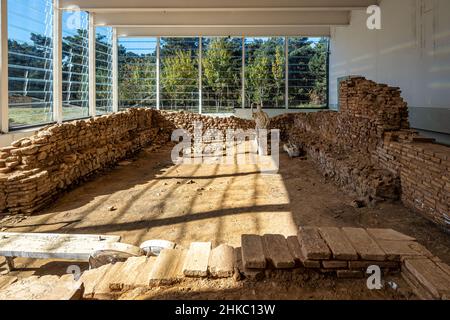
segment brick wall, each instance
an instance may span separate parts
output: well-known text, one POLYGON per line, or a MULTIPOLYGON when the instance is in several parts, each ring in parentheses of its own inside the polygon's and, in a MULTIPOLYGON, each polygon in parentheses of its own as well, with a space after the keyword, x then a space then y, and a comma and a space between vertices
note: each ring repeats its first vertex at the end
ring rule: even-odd
POLYGON ((431 140, 420 137, 416 131, 409 129, 407 104, 401 97, 400 88, 394 88, 358 77, 352 77, 342 83, 340 89, 340 103, 341 109, 338 113, 329 111, 306 114, 295 114, 294 124, 289 134, 290 139, 304 148, 325 175, 331 178, 342 188, 353 192, 369 201, 400 198, 405 206, 422 214, 434 222, 450 230, 450 148, 436 144, 431 140))

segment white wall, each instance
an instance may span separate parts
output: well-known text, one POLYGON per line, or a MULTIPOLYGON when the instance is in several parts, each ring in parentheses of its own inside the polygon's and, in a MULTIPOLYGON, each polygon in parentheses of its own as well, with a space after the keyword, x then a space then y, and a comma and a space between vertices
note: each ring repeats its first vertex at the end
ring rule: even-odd
POLYGON ((331 33, 330 80, 330 105, 337 106, 337 78, 349 75, 361 75, 378 82, 400 87, 410 108, 410 120, 413 127, 437 132, 450 133, 450 0, 381 0, 380 4, 381 10, 382 30, 369 30, 366 25, 366 21, 369 16, 365 11, 352 11, 351 25, 347 27, 333 27, 331 33))

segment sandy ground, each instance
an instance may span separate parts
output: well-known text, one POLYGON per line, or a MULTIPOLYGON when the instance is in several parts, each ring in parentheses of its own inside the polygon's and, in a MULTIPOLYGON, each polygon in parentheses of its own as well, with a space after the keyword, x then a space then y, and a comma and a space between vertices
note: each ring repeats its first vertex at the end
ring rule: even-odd
MULTIPOLYGON (((309 226, 346 226, 392 228, 416 238, 443 261, 450 263, 450 236, 422 217, 405 208, 399 203, 383 203, 373 207, 355 208, 350 203, 357 198, 344 193, 333 184, 324 179, 309 160, 289 159, 285 153, 280 156, 280 173, 269 175, 261 174, 256 165, 220 165, 216 164, 174 165, 170 159, 170 146, 156 152, 148 150, 142 152, 128 164, 124 164, 109 170, 63 195, 49 208, 31 217, 4 217, 0 222, 0 230, 12 232, 42 232, 108 234, 120 235, 123 242, 138 245, 146 240, 162 238, 173 241, 185 248, 193 241, 212 241, 214 245, 225 243, 234 246, 240 245, 240 236, 244 233, 264 234, 270 233, 294 235, 298 225, 309 226)), ((62 274, 71 263, 41 260, 15 259, 21 276, 36 274, 62 274)), ((0 257, 0 273, 4 266, 0 257)))

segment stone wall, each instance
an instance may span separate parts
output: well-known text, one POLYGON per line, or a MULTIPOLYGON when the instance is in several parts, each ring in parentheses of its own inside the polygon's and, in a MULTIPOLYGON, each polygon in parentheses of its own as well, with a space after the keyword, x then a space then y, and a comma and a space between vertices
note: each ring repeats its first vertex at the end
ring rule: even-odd
POLYGON ((148 145, 154 144, 159 145, 169 142, 172 132, 176 128, 182 128, 192 132, 195 121, 202 121, 204 130, 214 128, 224 131, 229 128, 234 129, 247 129, 254 128, 254 122, 233 117, 227 118, 218 118, 183 112, 168 112, 139 108, 131 108, 126 111, 85 120, 74 121, 45 127, 29 138, 25 138, 14 142, 11 146, 0 149, 0 212, 31 214, 45 207, 52 199, 63 191, 95 173, 113 165, 148 145))
POLYGON ((450 148, 436 144, 431 140, 420 137, 416 131, 409 129, 407 104, 401 97, 399 88, 394 88, 358 77, 353 77, 342 83, 340 89, 340 102, 341 110, 337 112, 328 111, 315 113, 294 115, 294 124, 289 134, 289 139, 306 150, 309 155, 325 175, 331 178, 344 189, 354 192, 360 197, 368 201, 400 198, 407 207, 419 212, 436 223, 449 229, 450 221, 449 215, 450 191, 450 148))
POLYGON ((55 195, 84 178, 115 163, 148 144, 156 138, 158 131, 152 124, 154 111, 147 109, 130 109, 129 111, 98 117, 93 119, 68 122, 43 128, 30 138, 25 138, 15 142, 11 146, 0 149, 0 211, 11 213, 25 213, 29 214, 37 211, 50 202, 55 195))

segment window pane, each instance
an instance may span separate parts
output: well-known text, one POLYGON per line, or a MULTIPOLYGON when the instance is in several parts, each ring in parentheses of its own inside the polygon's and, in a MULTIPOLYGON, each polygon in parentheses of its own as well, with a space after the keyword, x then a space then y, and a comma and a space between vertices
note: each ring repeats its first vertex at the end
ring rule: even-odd
POLYGON ((318 108, 326 106, 327 88, 327 67, 328 59, 327 55, 328 45, 328 38, 320 38, 292 37, 288 39, 289 63, 289 104, 291 108, 318 108))
POLYGON ((199 81, 198 60, 199 38, 161 38, 161 109, 172 110, 185 110, 194 112, 198 112, 199 100, 199 88, 198 90, 199 81))
POLYGON ((52 37, 52 0, 8 0, 8 27, 9 37, 8 41, 9 89, 9 122, 11 128, 48 123, 53 120, 52 101, 53 85, 52 78, 53 60, 52 37))
POLYGON ((156 52, 157 38, 120 38, 119 43, 119 109, 121 110, 132 107, 156 107, 156 52))
POLYGON ((202 91, 203 113, 232 113, 234 108, 241 107, 241 95, 242 77, 241 73, 242 67, 242 38, 212 37, 214 38, 203 38, 202 49, 202 91))
POLYGON ((97 27, 96 30, 96 114, 100 115, 103 114, 111 113, 113 108, 112 107, 113 103, 112 98, 113 92, 112 85, 113 81, 112 72, 112 68, 113 32, 111 27, 97 27))
POLYGON ((67 120, 85 117, 89 116, 89 44, 88 31, 89 17, 87 12, 73 12, 63 11, 63 27, 62 27, 63 41, 62 47, 63 53, 62 61, 63 79, 62 85, 63 97, 63 119, 67 120))
POLYGON ((246 107, 250 107, 252 103, 261 104, 266 108, 276 108, 285 106, 285 67, 284 38, 280 37, 272 37, 270 38, 245 38, 246 54, 245 59, 246 65, 245 73, 246 79, 246 107))

